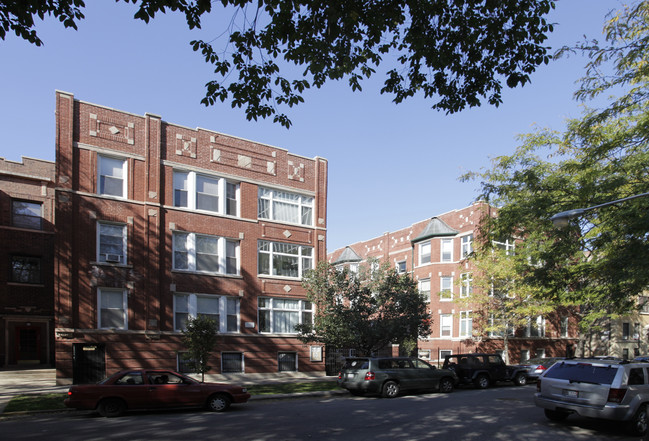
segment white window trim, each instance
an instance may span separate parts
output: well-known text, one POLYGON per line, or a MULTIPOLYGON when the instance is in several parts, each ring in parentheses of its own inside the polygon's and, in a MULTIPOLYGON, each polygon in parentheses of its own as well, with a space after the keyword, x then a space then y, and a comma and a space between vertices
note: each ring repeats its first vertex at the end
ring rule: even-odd
POLYGON ((302 318, 302 313, 311 311, 312 323, 314 322, 315 316, 315 305, 311 301, 311 309, 304 309, 304 304, 309 300, 299 299, 287 299, 290 300, 298 300, 298 309, 285 309, 275 308, 273 304, 274 300, 287 300, 286 298, 262 296, 258 299, 269 299, 271 303, 271 307, 259 307, 257 302, 257 309, 258 313, 257 320, 257 326, 259 334, 270 335, 272 334, 277 335, 295 335, 299 333, 297 331, 285 332, 274 332, 274 311, 280 312, 289 311, 298 313, 298 323, 303 325, 302 318), (270 331, 262 331, 260 324, 260 315, 262 311, 270 311, 269 324, 270 331))
POLYGON ((236 276, 240 275, 240 241, 223 237, 178 230, 172 231, 172 270, 175 271, 202 274, 219 275, 236 276), (202 271, 196 269, 196 236, 203 236, 217 239, 218 255, 218 264, 219 268, 215 271, 202 271), (187 237, 188 269, 176 268, 176 262, 175 235, 180 235, 185 233, 187 237), (236 242, 236 247, 235 251, 236 257, 236 273, 227 273, 227 241, 236 242))
POLYGON ((430 264, 432 261, 432 246, 431 241, 426 241, 419 244, 419 266, 426 265, 430 264), (429 247, 428 248, 428 260, 427 262, 423 262, 423 258, 424 256, 422 248, 425 246, 429 247))
POLYGON ((267 240, 258 240, 257 251, 257 272, 259 277, 267 277, 287 279, 296 280, 300 280, 304 275, 306 271, 314 268, 315 262, 315 251, 314 247, 290 243, 267 240), (292 257, 297 257, 298 261, 298 276, 289 276, 278 274, 274 274, 273 257, 275 254, 280 255, 287 255, 283 253, 275 252, 273 244, 279 244, 297 246, 299 251, 297 255, 289 255, 292 257), (268 268, 270 274, 263 273, 260 271, 259 262, 259 253, 268 254, 270 268, 268 268), (259 244, 263 242, 269 243, 269 251, 261 251, 259 248, 259 244), (307 268, 303 268, 303 261, 305 258, 309 258, 311 262, 311 267, 307 268), (302 253, 305 249, 311 249, 311 256, 302 253))
POLYGON ((128 304, 127 291, 124 289, 115 288, 99 287, 97 290, 97 329, 119 329, 128 330, 128 304), (122 308, 123 320, 124 326, 119 328, 110 327, 102 326, 102 317, 101 319, 102 305, 101 300, 104 292, 122 292, 122 308))
POLYGON ((472 233, 462 236, 461 237, 461 248, 460 252, 461 254, 461 258, 465 258, 473 252, 473 242, 474 240, 473 233, 472 233))
POLYGON ((472 273, 469 272, 460 274, 460 298, 466 298, 471 295, 473 280, 472 273))
POLYGON ((96 262, 104 264, 111 264, 126 265, 128 261, 128 232, 126 226, 126 224, 114 222, 98 221, 96 225, 96 262), (108 261, 108 255, 106 255, 106 260, 101 260, 100 246, 101 240, 101 225, 122 226, 122 241, 123 253, 120 257, 120 262, 114 262, 108 261))
POLYGON ((446 238, 442 238, 440 241, 440 262, 442 263, 446 263, 453 262, 454 247, 454 243, 453 239, 446 238), (447 244, 450 243, 450 258, 447 260, 444 259, 445 244, 447 244))
POLYGON ((443 314, 440 314, 440 338, 452 338, 453 336, 453 316, 451 313, 445 314, 441 313, 443 314), (448 317, 449 323, 450 321, 449 331, 449 335, 443 335, 444 317, 448 317))
POLYGON ((473 336, 473 323, 472 310, 467 311, 460 311, 459 315, 460 323, 459 333, 459 337, 466 338, 473 336), (465 330, 463 333, 463 325, 462 327, 463 321, 465 324, 465 330), (470 321, 471 325, 470 330, 468 325, 470 321), (467 331, 471 331, 468 334, 467 331))
POLYGON ((299 225, 313 228, 315 219, 315 197, 313 196, 290 191, 275 189, 267 187, 259 187, 258 192, 257 205, 258 203, 257 214, 258 219, 268 221, 293 225, 299 225), (274 211, 275 192, 291 194, 295 196, 299 196, 299 202, 295 204, 298 208, 300 222, 297 223, 276 219, 274 211), (259 217, 259 199, 269 200, 269 213, 268 217, 259 217), (311 208, 311 223, 302 223, 302 208, 309 207, 311 208), (311 199, 311 203, 304 203, 302 198, 307 198, 311 199), (270 192, 270 196, 262 196, 261 193, 265 191, 270 192))
POLYGON ((199 313, 197 305, 198 304, 197 297, 203 297, 218 298, 219 302, 219 333, 228 334, 233 334, 240 333, 240 324, 241 320, 240 309, 240 301, 236 301, 237 329, 236 331, 227 331, 227 300, 232 299, 239 300, 239 297, 219 295, 210 295, 190 293, 174 293, 174 309, 173 313, 174 321, 174 330, 177 332, 181 332, 182 330, 176 320, 176 297, 184 296, 188 297, 188 311, 187 313, 189 318, 193 319, 197 317, 199 313))
POLYGON ((440 302, 449 302, 453 301, 454 296, 453 287, 454 283, 453 278, 452 276, 441 276, 440 279, 440 302), (444 286, 443 281, 445 279, 450 279, 449 288, 448 290, 444 290, 444 286), (445 299, 443 293, 446 291, 450 292, 450 297, 445 299))
POLYGON ((431 299, 431 279, 429 278, 425 278, 418 281, 418 287, 420 294, 424 298, 424 302, 426 303, 430 303, 431 299), (427 293, 422 290, 422 286, 426 281, 428 284, 428 288, 427 293))
POLYGON ((122 157, 99 154, 97 162, 97 193, 103 196, 108 197, 123 199, 128 199, 128 161, 126 158, 122 157), (122 190, 122 196, 119 196, 107 194, 101 192, 101 176, 103 176, 101 173, 101 166, 102 158, 110 159, 124 162, 123 163, 122 168, 123 177, 122 190))
POLYGON ((546 332, 546 319, 540 315, 532 318, 528 318, 528 322, 525 336, 529 338, 545 338, 546 332), (531 336, 532 320, 534 320, 537 326, 540 331, 540 335, 535 336, 531 336))
POLYGON ((172 179, 173 194, 172 195, 172 204, 174 208, 189 210, 201 213, 219 214, 225 216, 240 217, 241 208, 240 207, 240 184, 236 182, 230 181, 224 177, 180 169, 174 169, 172 179), (212 180, 218 181, 218 207, 217 211, 207 210, 197 208, 197 181, 200 176, 212 180), (175 193, 178 188, 176 177, 179 174, 185 174, 187 182, 187 206, 176 206, 176 198, 175 193), (236 186, 236 214, 227 214, 227 184, 231 184, 236 186))

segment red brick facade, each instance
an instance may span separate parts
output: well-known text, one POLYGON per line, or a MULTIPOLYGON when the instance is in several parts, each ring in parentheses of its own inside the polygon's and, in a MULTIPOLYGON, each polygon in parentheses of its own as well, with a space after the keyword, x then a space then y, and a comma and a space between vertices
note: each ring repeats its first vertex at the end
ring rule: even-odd
POLYGON ((177 368, 183 319, 207 312, 219 320, 221 330, 212 362, 214 374, 241 368, 242 373, 270 373, 291 369, 277 360, 282 360, 301 372, 324 372, 323 362, 311 358, 320 352, 282 331, 280 320, 308 319, 308 306, 300 280, 301 271, 326 258, 327 160, 320 158, 305 158, 277 148, 202 129, 192 129, 165 122, 157 115, 140 116, 75 100, 72 95, 58 91, 56 103, 56 255, 55 278, 57 380, 62 383, 77 379, 86 354, 99 350, 98 357, 104 360, 106 374, 120 368, 142 366, 177 368), (261 219, 258 214, 262 191, 273 206, 261 219), (290 213, 285 211, 284 199, 290 199, 290 213), (260 303, 271 310, 258 311, 260 303))
POLYGON ((54 331, 53 271, 54 257, 54 163, 25 157, 21 164, 0 158, 0 240, 2 247, 0 254, 0 312, 0 367, 15 366, 25 367, 36 366, 51 366, 54 362, 54 331))
MULTIPOLYGON (((468 324, 470 307, 462 306, 455 302, 462 294, 462 280, 472 273, 472 263, 464 258, 465 249, 477 234, 476 230, 483 215, 493 215, 491 208, 486 204, 478 203, 471 206, 446 213, 393 232, 387 232, 376 238, 356 243, 329 253, 328 259, 331 263, 348 265, 362 262, 370 258, 386 260, 393 266, 407 272, 412 272, 422 291, 429 291, 430 298, 429 309, 432 321, 432 332, 428 338, 418 340, 419 357, 429 359, 433 362, 442 362, 444 353, 491 352, 503 350, 503 339, 481 336, 476 323, 468 324), (443 298, 439 293, 445 288, 450 288, 451 293, 443 298), (422 259, 422 255, 431 257, 422 259), (467 331, 472 326, 473 332, 467 331)), ((521 332, 510 338, 508 345, 510 362, 518 362, 523 358, 532 358, 538 355, 551 356, 565 356, 567 349, 571 351, 576 341, 576 326, 571 319, 568 334, 570 338, 561 336, 561 313, 544 319, 544 336, 527 337, 521 332)))

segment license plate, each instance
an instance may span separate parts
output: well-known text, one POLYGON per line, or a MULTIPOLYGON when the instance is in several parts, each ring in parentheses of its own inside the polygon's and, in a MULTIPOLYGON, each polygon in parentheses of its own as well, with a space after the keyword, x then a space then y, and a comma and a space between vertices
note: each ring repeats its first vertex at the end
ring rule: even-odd
POLYGON ((579 392, 575 390, 563 390, 563 395, 570 398, 578 398, 579 396, 579 392))
POLYGON ((355 377, 355 374, 353 373, 348 373, 347 376, 348 379, 351 379, 355 377))

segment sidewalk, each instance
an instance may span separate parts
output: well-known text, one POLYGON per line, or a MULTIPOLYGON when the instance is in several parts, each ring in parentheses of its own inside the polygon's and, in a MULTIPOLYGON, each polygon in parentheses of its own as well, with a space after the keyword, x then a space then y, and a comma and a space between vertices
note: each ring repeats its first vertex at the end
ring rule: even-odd
MULTIPOLYGON (((55 369, 31 369, 27 370, 0 370, 0 416, 13 396, 27 394, 66 393, 71 385, 56 385, 56 378, 55 369)), ((309 375, 298 373, 290 375, 240 375, 205 375, 205 382, 223 382, 234 383, 249 386, 259 384, 265 384, 332 380, 336 378, 319 375, 309 375)), ((251 400, 283 399, 313 396, 326 396, 348 393, 343 390, 335 391, 307 392, 298 394, 264 395, 252 396, 251 400)), ((192 376, 200 381, 200 377, 192 376)))

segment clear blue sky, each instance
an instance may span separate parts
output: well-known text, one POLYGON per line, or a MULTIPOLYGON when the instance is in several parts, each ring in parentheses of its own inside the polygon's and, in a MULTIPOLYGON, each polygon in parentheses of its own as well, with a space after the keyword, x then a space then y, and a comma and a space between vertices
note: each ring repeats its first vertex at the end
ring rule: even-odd
MULTIPOLYGON (((294 126, 289 130, 269 121, 248 122, 242 112, 226 103, 207 108, 200 104, 206 82, 212 80, 211 69, 188 44, 194 38, 211 39, 222 31, 218 17, 204 19, 203 30, 188 32, 182 16, 175 14, 162 15, 148 24, 133 19, 134 6, 108 1, 87 1, 86 19, 80 22, 78 31, 67 29, 50 17, 36 25, 44 47, 35 47, 10 34, 0 45, 0 156, 17 162, 24 156, 54 161, 54 127, 55 89, 70 92, 78 99, 142 115, 147 112, 159 115, 166 121, 190 127, 200 127, 284 148, 297 155, 323 157, 329 160, 328 251, 391 231, 469 204, 477 197, 478 183, 459 183, 458 178, 464 172, 490 166, 490 158, 512 153, 518 144, 516 134, 526 133, 539 126, 561 129, 566 117, 579 116, 579 108, 572 98, 576 80, 582 75, 585 59, 578 57, 562 59, 540 68, 527 86, 507 91, 500 108, 483 107, 448 116, 430 109, 431 103, 419 97, 395 106, 390 97, 378 93, 383 78, 378 77, 365 84, 363 93, 351 92, 343 81, 308 92, 306 102, 288 111, 294 126)), ((555 48, 581 40, 583 35, 600 39, 606 13, 623 5, 621 0, 560 0, 550 19, 557 24, 548 44, 555 48)))

